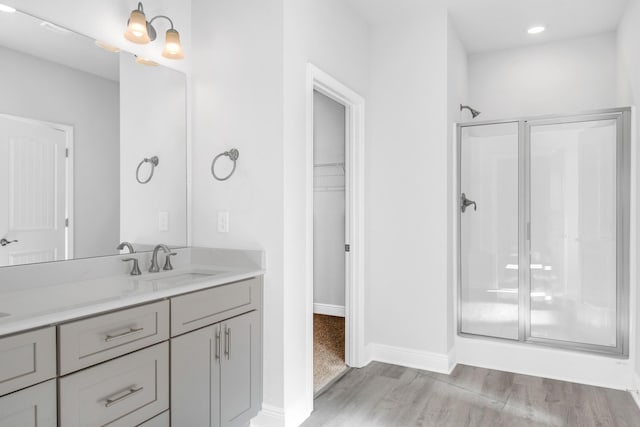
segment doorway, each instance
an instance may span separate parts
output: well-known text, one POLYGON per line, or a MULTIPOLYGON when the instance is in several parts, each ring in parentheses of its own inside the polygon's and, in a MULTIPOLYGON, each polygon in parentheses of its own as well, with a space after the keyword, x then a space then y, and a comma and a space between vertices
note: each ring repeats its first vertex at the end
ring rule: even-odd
POLYGON ((5 162, 0 169, 0 182, 5 183, 0 189, 0 203, 8 208, 0 211, 0 266, 52 261, 67 259, 73 256, 73 238, 69 226, 71 211, 73 189, 71 183, 72 168, 69 155, 73 138, 72 127, 3 114, 0 117, 0 158, 5 162))
POLYGON ((314 289, 313 313, 314 355, 314 395, 319 393, 343 374, 347 369, 345 354, 346 298, 346 246, 348 225, 346 221, 348 190, 346 183, 347 166, 345 161, 346 127, 346 110, 345 106, 314 89, 313 99, 314 107, 313 117, 314 197, 313 225, 314 257, 313 261, 314 289))
MULTIPOLYGON (((314 385, 314 311, 324 311, 316 314, 328 317, 320 318, 315 326, 323 326, 338 336, 331 341, 336 343, 338 358, 344 361, 342 367, 362 367, 368 363, 364 343, 364 150, 364 98, 329 74, 308 63, 306 93, 307 106, 306 169, 306 278, 305 282, 306 306, 306 320, 305 331, 306 398, 311 408, 317 391, 314 385), (341 158, 334 151, 331 157, 315 158, 314 129, 314 103, 317 93, 337 104, 334 113, 344 121, 341 137, 341 158), (329 274, 314 268, 317 246, 314 236, 317 232, 314 220, 317 190, 322 190, 322 197, 327 200, 341 200, 344 212, 340 208, 333 210, 334 229, 331 258, 338 261, 333 264, 335 269, 329 274), (315 281, 328 276, 335 277, 341 274, 344 282, 342 293, 344 308, 340 308, 340 304, 320 301, 314 305, 315 281), (320 320, 333 321, 339 325, 323 325, 320 320)), ((340 377, 339 373, 328 381, 325 389, 340 377)))

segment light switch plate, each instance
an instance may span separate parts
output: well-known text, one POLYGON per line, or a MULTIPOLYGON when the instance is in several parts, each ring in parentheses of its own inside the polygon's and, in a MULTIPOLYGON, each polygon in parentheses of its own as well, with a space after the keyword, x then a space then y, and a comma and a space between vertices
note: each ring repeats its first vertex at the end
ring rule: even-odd
POLYGON ((158 213, 158 230, 161 231, 169 231, 169 213, 165 211, 162 211, 158 213))
POLYGON ((229 212, 227 211, 221 211, 219 212, 218 213, 218 221, 217 228, 218 232, 227 233, 229 232, 229 212))

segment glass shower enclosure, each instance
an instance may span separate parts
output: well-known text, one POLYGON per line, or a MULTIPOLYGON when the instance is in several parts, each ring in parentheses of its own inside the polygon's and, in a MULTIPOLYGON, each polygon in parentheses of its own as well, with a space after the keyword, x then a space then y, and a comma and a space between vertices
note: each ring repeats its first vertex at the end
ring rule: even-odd
POLYGON ((460 335, 489 337, 620 356, 628 356, 630 168, 631 111, 629 107, 573 115, 458 124, 458 267, 458 331, 460 335))

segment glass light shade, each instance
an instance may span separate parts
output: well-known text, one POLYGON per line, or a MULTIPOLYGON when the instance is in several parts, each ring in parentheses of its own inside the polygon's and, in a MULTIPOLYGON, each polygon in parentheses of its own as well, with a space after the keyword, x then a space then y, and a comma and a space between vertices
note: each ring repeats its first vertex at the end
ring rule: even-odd
POLYGON ((106 51, 113 53, 119 53, 121 49, 117 47, 109 44, 105 42, 97 40, 95 40, 95 45, 105 50, 106 51))
POLYGON ((162 55, 167 58, 172 59, 184 59, 184 54, 181 46, 179 32, 173 29, 168 29, 166 35, 165 46, 162 55))
POLYGON ((146 58, 138 56, 137 55, 135 61, 138 65, 139 64, 147 66, 157 66, 160 65, 156 62, 146 58))
POLYGON ((141 44, 146 44, 150 42, 150 38, 147 29, 147 25, 146 18, 144 13, 138 10, 133 10, 130 16, 127 29, 124 35, 126 39, 134 43, 141 44))

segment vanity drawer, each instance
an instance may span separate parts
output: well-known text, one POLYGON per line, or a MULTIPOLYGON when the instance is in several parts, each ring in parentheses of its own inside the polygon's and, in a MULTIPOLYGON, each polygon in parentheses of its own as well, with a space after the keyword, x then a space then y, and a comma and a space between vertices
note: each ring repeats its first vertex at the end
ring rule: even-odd
POLYGON ((56 373, 56 336, 54 327, 51 327, 0 339, 0 396, 55 377, 56 373))
POLYGON ((60 379, 60 415, 61 425, 65 427, 80 427, 95 425, 115 427, 119 426, 128 427, 140 424, 169 408, 169 362, 168 341, 154 346, 73 374, 60 379))
POLYGON ((209 289, 188 294, 171 299, 171 336, 175 336, 257 309, 260 303, 260 283, 258 278, 253 278, 248 280, 220 286, 209 289))
POLYGON ((0 426, 5 427, 53 427, 57 426, 57 413, 56 380, 50 380, 46 382, 8 395, 0 398, 0 426))
POLYGON ((169 337, 169 301, 163 301, 64 324, 59 326, 60 375, 64 375, 165 340, 169 337))
POLYGON ((170 411, 166 411, 161 414, 139 425, 138 427, 170 427, 170 411))

